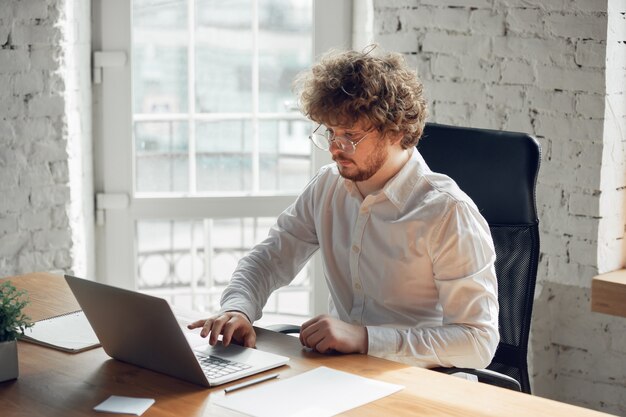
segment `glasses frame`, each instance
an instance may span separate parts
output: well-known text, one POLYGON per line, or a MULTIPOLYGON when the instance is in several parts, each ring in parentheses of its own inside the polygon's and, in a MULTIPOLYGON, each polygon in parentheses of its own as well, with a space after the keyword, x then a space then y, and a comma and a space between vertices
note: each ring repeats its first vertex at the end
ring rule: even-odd
POLYGON ((347 154, 354 154, 359 143, 360 143, 373 131, 371 130, 367 131, 362 137, 355 141, 348 139, 345 135, 338 136, 326 128, 326 134, 318 133, 318 131, 323 125, 321 122, 312 132, 308 137, 316 147, 325 151, 329 150, 334 142, 341 151, 347 154), (329 138, 328 135, 332 135, 329 138))

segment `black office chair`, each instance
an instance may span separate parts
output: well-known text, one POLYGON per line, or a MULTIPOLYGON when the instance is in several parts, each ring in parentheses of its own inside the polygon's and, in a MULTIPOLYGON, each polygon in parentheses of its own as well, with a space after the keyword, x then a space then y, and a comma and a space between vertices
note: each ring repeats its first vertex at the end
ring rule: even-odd
POLYGON ((427 124, 423 136, 418 145, 418 149, 433 171, 443 173, 454 179, 462 190, 471 197, 489 224, 496 251, 495 267, 498 281, 500 340, 495 356, 486 371, 449 368, 434 368, 439 371, 450 373, 461 371, 476 374, 480 381, 517 390, 515 381, 519 384, 522 392, 531 393, 527 363, 528 342, 539 254, 538 218, 535 201, 535 188, 540 162, 540 144, 528 134, 431 124, 427 124), (494 371, 514 379, 507 378, 488 371, 494 371))
MULTIPOLYGON (((476 375, 479 381, 523 392, 530 393, 530 385, 527 366, 527 350, 539 253, 538 220, 535 201, 535 188, 540 162, 540 144, 528 134, 431 124, 427 124, 423 136, 418 145, 418 149, 432 170, 450 176, 473 200, 489 224, 496 251, 495 267, 498 281, 500 340, 494 359, 485 370, 461 368, 433 368, 438 371, 448 373, 464 372, 476 375)), ((276 325, 268 328, 285 333, 298 333, 299 327, 287 325, 276 325)))

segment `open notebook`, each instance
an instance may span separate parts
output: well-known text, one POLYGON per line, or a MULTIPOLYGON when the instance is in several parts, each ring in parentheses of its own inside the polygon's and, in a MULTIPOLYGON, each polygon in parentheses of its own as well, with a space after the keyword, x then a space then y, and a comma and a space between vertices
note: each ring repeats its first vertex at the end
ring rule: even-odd
POLYGON ((22 337, 23 340, 68 352, 75 353, 101 346, 97 337, 82 310, 77 311, 52 317, 35 322, 34 326, 27 329, 22 337))

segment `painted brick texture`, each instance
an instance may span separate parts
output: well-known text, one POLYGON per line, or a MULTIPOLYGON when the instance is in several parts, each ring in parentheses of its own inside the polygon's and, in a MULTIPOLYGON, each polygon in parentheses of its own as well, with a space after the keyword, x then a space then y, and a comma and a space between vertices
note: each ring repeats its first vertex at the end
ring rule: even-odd
POLYGON ((531 364, 535 394, 620 414, 626 413, 626 395, 599 395, 600 388, 610 388, 610 392, 626 392, 626 369, 614 367, 609 377, 597 368, 611 368, 614 361, 623 360, 624 348, 607 355, 616 345, 604 330, 610 319, 593 315, 593 319, 575 320, 568 313, 575 305, 577 317, 591 316, 588 297, 591 278, 599 272, 622 267, 626 264, 624 242, 626 175, 624 146, 626 69, 626 22, 624 1, 535 0, 475 0, 438 1, 422 0, 397 2, 374 0, 374 38, 384 49, 402 52, 417 70, 424 84, 431 114, 430 121, 486 128, 522 131, 534 135, 543 146, 542 164, 537 189, 542 248, 532 342, 531 364), (563 291, 557 297, 547 296, 545 291, 563 291))
POLYGON ((68 270, 71 266, 71 261, 62 255, 73 247, 67 220, 66 208, 68 204, 67 179, 58 173, 58 163, 68 159, 66 142, 64 138, 64 91, 50 81, 59 69, 63 54, 60 42, 62 35, 59 25, 63 1, 28 0, 3 2, 0 18, 0 81, 4 86, 0 100, 0 169, 3 173, 0 188, 4 197, 0 203, 0 244, 0 275, 4 276, 31 271, 68 270))
POLYGON ((89 11, 88 2, 69 0, 9 0, 0 2, 0 189, 3 197, 0 201, 0 277, 36 271, 80 272, 85 273, 87 260, 85 224, 89 224, 90 198, 83 198, 83 185, 92 183, 87 162, 91 159, 90 123, 83 120, 75 121, 71 114, 79 114, 78 107, 89 117, 91 104, 89 74, 89 11), (77 33, 83 33, 82 39, 77 39, 77 33), (80 29, 69 32, 68 27, 80 29))

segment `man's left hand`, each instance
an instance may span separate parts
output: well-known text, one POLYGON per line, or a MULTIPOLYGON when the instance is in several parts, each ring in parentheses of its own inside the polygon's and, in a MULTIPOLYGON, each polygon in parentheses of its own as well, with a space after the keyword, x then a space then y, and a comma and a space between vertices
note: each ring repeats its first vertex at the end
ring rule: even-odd
POLYGON ((368 349, 368 337, 366 327, 346 323, 340 320, 327 315, 320 315, 304 323, 301 327, 300 336, 300 340, 303 345, 313 349, 321 353, 325 353, 334 350, 343 353, 367 353, 368 349))

